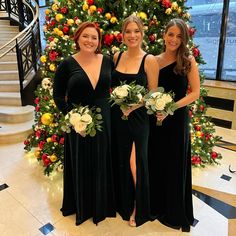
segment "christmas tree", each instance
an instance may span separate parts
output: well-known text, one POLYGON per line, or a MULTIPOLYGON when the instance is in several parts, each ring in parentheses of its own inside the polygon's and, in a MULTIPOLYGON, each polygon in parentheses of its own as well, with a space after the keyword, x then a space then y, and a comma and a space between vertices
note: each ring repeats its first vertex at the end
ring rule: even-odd
MULTIPOLYGON (((132 14, 138 15, 143 20, 145 33, 143 45, 145 51, 155 55, 161 53, 163 46, 162 33, 167 22, 171 19, 176 17, 181 18, 188 23, 192 19, 183 0, 157 0, 153 1, 141 0, 113 0, 109 1, 97 0, 54 0, 54 2, 45 12, 45 17, 44 32, 46 43, 45 49, 41 57, 42 71, 42 82, 38 87, 36 91, 35 106, 35 122, 33 126, 33 132, 25 141, 25 150, 30 151, 35 147, 35 157, 44 164, 44 174, 49 175, 54 170, 59 171, 63 171, 63 148, 64 142, 63 133, 60 126, 62 115, 56 107, 52 97, 52 86, 54 74, 58 65, 62 60, 75 52, 75 45, 73 41, 73 35, 78 26, 81 22, 88 21, 96 22, 102 31, 103 37, 103 53, 112 55, 117 51, 124 50, 125 47, 122 43, 121 25, 124 18, 132 14)), ((213 147, 220 137, 214 135, 214 131, 213 125, 205 114, 207 108, 203 98, 208 93, 201 87, 201 95, 200 99, 190 106, 192 149, 192 164, 195 166, 203 166, 208 163, 216 163, 221 157, 220 153, 213 152, 213 147)), ((204 63, 199 50, 192 40, 195 30, 195 28, 189 26, 189 34, 191 38, 189 47, 193 55, 198 63, 204 63)), ((201 76, 202 83, 205 78, 201 76)))

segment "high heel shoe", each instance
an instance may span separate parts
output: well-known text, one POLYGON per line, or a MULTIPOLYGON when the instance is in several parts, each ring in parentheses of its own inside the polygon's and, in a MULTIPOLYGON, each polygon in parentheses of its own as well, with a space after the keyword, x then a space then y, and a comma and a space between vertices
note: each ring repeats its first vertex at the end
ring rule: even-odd
POLYGON ((182 232, 190 232, 190 226, 182 226, 181 228, 182 232))

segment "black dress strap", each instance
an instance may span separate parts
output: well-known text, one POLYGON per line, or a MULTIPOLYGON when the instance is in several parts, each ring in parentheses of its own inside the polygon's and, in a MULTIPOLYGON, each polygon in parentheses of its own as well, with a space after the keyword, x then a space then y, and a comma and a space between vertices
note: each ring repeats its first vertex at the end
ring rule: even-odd
POLYGON ((115 68, 116 68, 118 64, 122 54, 124 53, 122 52, 120 52, 118 56, 117 60, 115 64, 115 68))
POLYGON ((148 57, 146 56, 150 54, 146 53, 143 57, 142 60, 139 70, 139 72, 137 73, 144 72, 145 72, 144 66, 145 60, 146 57, 148 57))

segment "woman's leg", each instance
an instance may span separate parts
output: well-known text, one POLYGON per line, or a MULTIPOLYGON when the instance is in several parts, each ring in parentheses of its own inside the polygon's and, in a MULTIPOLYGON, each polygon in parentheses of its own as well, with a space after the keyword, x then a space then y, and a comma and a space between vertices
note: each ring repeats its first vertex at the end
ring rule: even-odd
MULTIPOLYGON (((137 180, 136 171, 136 153, 135 144, 133 141, 132 147, 130 159, 130 166, 133 179, 134 183, 134 187, 136 188, 136 178, 137 180)), ((135 227, 136 225, 135 219, 136 207, 135 200, 134 203, 134 208, 132 213, 130 217, 129 224, 131 226, 135 227)))

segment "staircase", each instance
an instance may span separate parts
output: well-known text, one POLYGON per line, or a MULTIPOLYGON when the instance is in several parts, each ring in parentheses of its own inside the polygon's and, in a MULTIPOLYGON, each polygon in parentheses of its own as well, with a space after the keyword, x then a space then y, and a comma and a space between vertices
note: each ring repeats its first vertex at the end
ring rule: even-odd
MULTIPOLYGON (((32 127, 34 116, 34 106, 21 106, 20 83, 19 84, 18 66, 17 61, 16 52, 11 52, 6 55, 0 59, 0 144, 7 144, 19 142, 23 142, 27 135, 32 132, 32 127)), ((0 47, 20 32, 17 26, 10 26, 10 22, 7 20, 0 20, 0 47)), ((4 51, 0 49, 0 56, 6 49, 4 51)), ((0 12, 0 16, 3 16, 4 13, 0 12)))
MULTIPOLYGON (((21 106, 20 85, 19 82, 18 68, 17 61, 16 52, 11 52, 4 56, 5 57, 0 58, 0 105, 19 106, 21 106)), ((19 33, 19 30, 17 26, 10 26, 10 22, 7 20, 0 20, 0 47, 6 43, 8 41, 19 33)), ((1 50, 0 49, 0 54, 7 50, 5 49, 1 50)))

